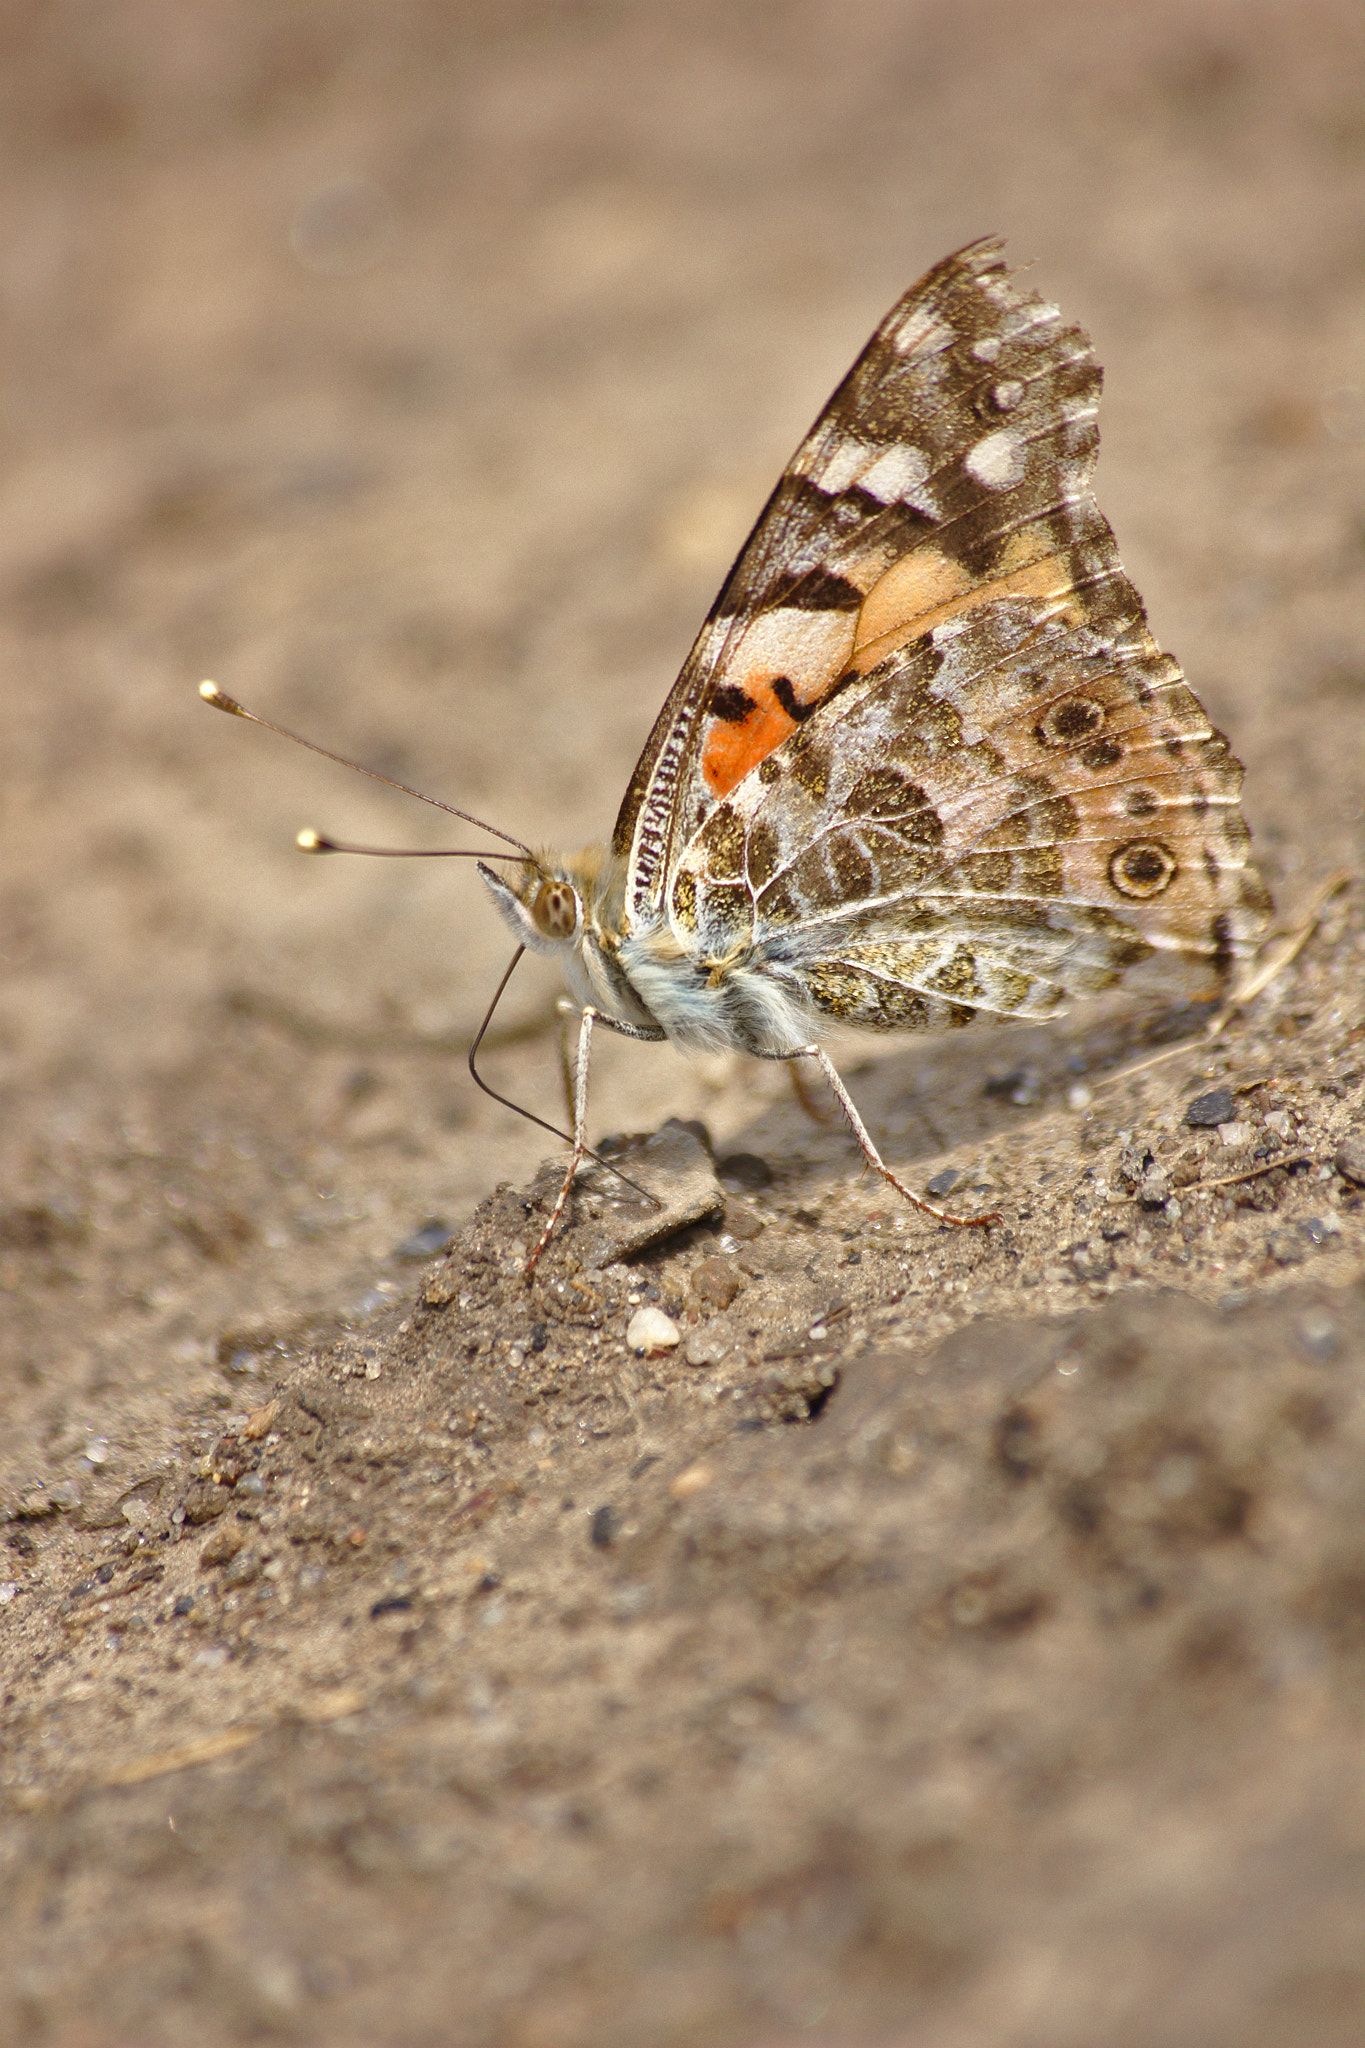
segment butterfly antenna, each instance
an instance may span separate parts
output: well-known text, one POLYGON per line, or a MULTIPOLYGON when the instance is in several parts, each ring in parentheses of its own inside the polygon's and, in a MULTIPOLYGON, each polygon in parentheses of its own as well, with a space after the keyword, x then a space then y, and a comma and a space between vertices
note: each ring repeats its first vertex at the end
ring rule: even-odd
MULTIPOLYGON (((212 707, 256 724, 342 766, 360 773, 490 833, 529 859, 535 859, 532 850, 519 840, 456 806, 443 802, 338 753, 258 715, 227 694, 211 681, 203 681, 198 688, 201 699, 212 707)), ((313 851, 350 850, 332 842, 305 849, 313 851)))
MULTIPOLYGON (((502 1106, 508 1108, 553 1136, 571 1145, 575 1142, 570 1134, 500 1094, 485 1081, 477 1070, 476 1055, 507 985, 525 950, 523 946, 518 946, 495 991, 469 1051, 467 1064, 471 1077, 479 1088, 502 1106)), ((584 1155, 657 1207, 659 1198, 594 1151, 584 1147, 584 1155)))
POLYGON ((362 845, 336 840, 307 827, 296 834, 295 844, 300 851, 316 854, 335 853, 394 858, 424 858, 463 857, 488 860, 513 859, 513 855, 500 851, 486 851, 467 849, 405 849, 362 845))

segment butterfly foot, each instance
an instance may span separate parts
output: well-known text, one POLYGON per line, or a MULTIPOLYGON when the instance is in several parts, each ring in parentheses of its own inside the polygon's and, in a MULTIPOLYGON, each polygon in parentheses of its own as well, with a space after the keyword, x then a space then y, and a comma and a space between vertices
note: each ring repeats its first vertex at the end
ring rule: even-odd
POLYGON ((522 1271, 522 1278, 528 1286, 532 1283, 539 1262, 565 1213, 579 1162, 575 1157, 561 1187, 548 1219, 536 1244, 530 1254, 522 1271))
POLYGON ((814 1060, 820 1067, 831 1090, 843 1111, 868 1167, 873 1170, 913 1208, 943 1224, 969 1228, 985 1228, 1003 1221, 1001 1212, 993 1211, 974 1216, 958 1216, 940 1208, 905 1185, 883 1160, 840 1077, 822 1048, 818 1044, 805 1048, 803 1056, 814 1060))

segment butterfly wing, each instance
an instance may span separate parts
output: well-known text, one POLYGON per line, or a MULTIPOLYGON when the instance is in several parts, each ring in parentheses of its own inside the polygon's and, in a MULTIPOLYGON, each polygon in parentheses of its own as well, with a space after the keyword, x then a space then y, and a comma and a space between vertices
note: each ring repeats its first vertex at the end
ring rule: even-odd
POLYGON ((1043 301, 1011 284, 998 240, 975 243, 937 266, 891 310, 791 461, 732 570, 649 737, 617 819, 613 847, 628 863, 627 907, 635 916, 659 904, 674 856, 714 806, 840 687, 965 603, 983 603, 999 588, 1054 589, 1067 583, 1088 540, 1107 544, 1113 571, 1112 539, 1084 490, 1096 453, 1100 374, 1085 336, 1043 301))
POLYGON ((1224 965, 1251 947, 1269 911, 1236 807, 1241 772, 1172 661, 1158 650, 1087 483, 1096 457, 1100 372, 1084 333, 1011 280, 993 239, 947 258, 893 308, 793 459, 740 556, 655 726, 618 819, 615 846, 627 859, 627 916, 664 909, 696 950, 715 958, 737 945, 760 944, 775 967, 784 962, 817 1006, 868 1025, 960 1021, 980 1010, 1036 1017, 1155 949, 1203 954, 1224 965))

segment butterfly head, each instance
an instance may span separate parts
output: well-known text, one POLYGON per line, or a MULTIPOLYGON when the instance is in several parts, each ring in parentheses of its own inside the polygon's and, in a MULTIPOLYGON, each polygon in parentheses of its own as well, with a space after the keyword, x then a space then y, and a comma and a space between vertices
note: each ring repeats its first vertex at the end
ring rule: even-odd
POLYGON ((548 857, 519 862, 509 880, 481 861, 477 867, 501 914, 521 946, 534 953, 551 956, 582 941, 584 916, 583 895, 562 862, 548 857))
POLYGON ((602 867, 601 854, 594 850, 567 861, 555 855, 540 855, 517 862, 510 878, 502 876, 481 860, 478 871, 487 885, 502 916, 519 943, 531 952, 554 956, 566 948, 576 952, 583 944, 586 924, 595 921, 602 867))

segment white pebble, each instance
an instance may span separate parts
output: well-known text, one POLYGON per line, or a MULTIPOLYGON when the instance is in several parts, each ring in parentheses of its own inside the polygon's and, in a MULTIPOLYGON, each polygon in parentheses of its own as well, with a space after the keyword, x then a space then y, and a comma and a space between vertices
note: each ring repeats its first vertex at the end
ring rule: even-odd
POLYGON ((626 1330, 626 1343, 631 1350, 642 1355, 658 1353, 672 1349, 681 1342, 681 1332, 677 1324, 658 1307, 648 1304, 640 1307, 631 1318, 626 1330))

